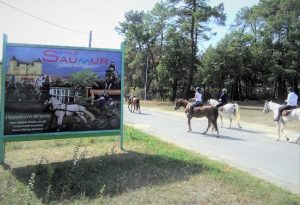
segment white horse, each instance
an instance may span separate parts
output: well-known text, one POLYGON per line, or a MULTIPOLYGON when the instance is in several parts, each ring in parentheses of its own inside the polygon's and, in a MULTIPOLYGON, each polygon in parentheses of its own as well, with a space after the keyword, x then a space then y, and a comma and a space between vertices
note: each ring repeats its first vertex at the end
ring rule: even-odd
MULTIPOLYGON (((242 128, 239 121, 240 119, 239 107, 237 103, 229 103, 219 108, 219 114, 221 121, 222 125, 220 126, 223 127, 223 121, 222 116, 227 117, 230 119, 230 124, 228 128, 229 130, 231 127, 233 115, 234 117, 235 115, 238 125, 239 128, 242 128), (223 109, 220 109, 221 108, 223 109)), ((209 99, 208 102, 209 105, 216 106, 218 103, 218 101, 213 99, 209 99)))
POLYGON ((63 103, 56 98, 55 97, 51 97, 50 99, 45 101, 45 104, 51 104, 54 111, 57 118, 57 127, 58 125, 57 131, 60 131, 62 124, 64 115, 65 116, 72 116, 74 115, 80 117, 80 119, 82 119, 87 126, 88 126, 86 118, 85 119, 84 114, 87 114, 92 122, 93 120, 94 122, 95 118, 94 116, 91 112, 87 111, 85 107, 77 104, 73 104, 67 105, 63 103))
MULTIPOLYGON (((280 116, 280 118, 278 122, 276 121, 278 132, 278 137, 277 141, 279 141, 280 137, 280 132, 282 132, 283 134, 284 125, 287 121, 297 121, 297 119, 300 123, 300 108, 297 108, 297 109, 290 110, 292 111, 287 115, 284 115, 280 116)), ((269 111, 273 111, 274 115, 274 120, 278 115, 278 108, 282 106, 282 105, 275 103, 271 101, 266 101, 264 105, 263 111, 264 113, 268 113, 269 111)), ((287 141, 289 140, 289 138, 285 136, 287 141)), ((284 110, 283 114, 285 112, 284 110)), ((299 137, 298 141, 300 139, 299 137)))

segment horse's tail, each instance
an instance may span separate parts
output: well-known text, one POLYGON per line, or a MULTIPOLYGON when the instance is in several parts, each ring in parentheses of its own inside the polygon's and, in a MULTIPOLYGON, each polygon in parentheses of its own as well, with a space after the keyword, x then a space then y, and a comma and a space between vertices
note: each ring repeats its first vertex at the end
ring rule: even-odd
POLYGON ((84 110, 84 113, 87 114, 91 121, 94 121, 95 120, 95 116, 90 112, 86 110, 84 110))
POLYGON ((219 114, 218 108, 214 107, 213 108, 213 115, 212 119, 213 123, 215 120, 216 122, 219 114))
POLYGON ((239 122, 240 119, 239 106, 237 103, 232 104, 234 105, 234 114, 233 112, 234 116, 236 116, 236 117, 239 122))
POLYGON ((137 109, 140 110, 140 100, 138 98, 136 101, 137 109))

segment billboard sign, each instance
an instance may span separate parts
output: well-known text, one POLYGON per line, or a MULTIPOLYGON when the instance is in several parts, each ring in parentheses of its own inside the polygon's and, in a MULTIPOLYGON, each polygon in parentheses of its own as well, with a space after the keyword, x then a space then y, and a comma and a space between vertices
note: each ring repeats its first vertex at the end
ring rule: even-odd
POLYGON ((72 132, 80 133, 86 136, 90 133, 97 134, 112 132, 113 133, 119 133, 122 129, 122 117, 123 61, 123 49, 99 49, 53 46, 19 44, 7 43, 4 36, 2 79, 1 125, 3 129, 2 135, 4 139, 13 138, 20 140, 29 136, 38 136, 40 140, 45 133, 48 138, 55 132, 55 136, 72 134, 72 132))

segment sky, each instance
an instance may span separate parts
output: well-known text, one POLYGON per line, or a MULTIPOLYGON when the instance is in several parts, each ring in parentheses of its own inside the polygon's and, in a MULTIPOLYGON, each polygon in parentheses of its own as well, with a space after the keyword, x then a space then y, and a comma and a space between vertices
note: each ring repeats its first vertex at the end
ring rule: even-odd
MULTIPOLYGON (((107 1, 101 0, 50 0, 0 0, 0 59, 2 59, 2 54, 3 34, 7 34, 9 43, 22 43, 48 45, 88 47, 89 41, 89 32, 92 31, 92 47, 99 48, 119 48, 123 38, 115 31, 115 27, 125 20, 124 14, 128 11, 132 10, 143 11, 150 11, 159 0, 111 0, 107 1), (16 9, 4 5, 8 4, 16 9)), ((213 32, 217 32, 216 36, 212 37, 210 41, 206 42, 202 42, 200 50, 205 50, 210 44, 215 45, 224 35, 230 31, 230 26, 234 21, 236 15, 239 10, 246 6, 250 7, 257 4, 260 0, 209 0, 209 5, 214 6, 223 2, 227 16, 226 27, 213 25, 213 32)))

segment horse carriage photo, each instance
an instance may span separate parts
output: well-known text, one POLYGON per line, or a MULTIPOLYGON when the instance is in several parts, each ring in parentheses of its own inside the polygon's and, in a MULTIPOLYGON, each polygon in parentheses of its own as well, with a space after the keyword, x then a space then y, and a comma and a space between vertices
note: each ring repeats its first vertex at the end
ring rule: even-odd
MULTIPOLYGON (((94 97, 85 97, 75 91, 76 96, 69 96, 65 94, 62 96, 54 92, 58 88, 51 88, 49 97, 44 103, 48 111, 52 112, 52 116, 49 122, 48 129, 52 129, 52 123, 55 117, 57 120, 57 131, 66 130, 87 130, 110 129, 116 129, 120 124, 120 103, 116 100, 111 97, 102 99, 94 102, 94 97)), ((71 92, 67 92, 70 94, 71 92)))
MULTIPOLYGON (((48 131, 65 131, 88 130, 115 129, 120 126, 120 103, 117 96, 121 92, 118 90, 112 90, 112 96, 106 97, 98 101, 93 99, 96 97, 95 93, 102 94, 106 91, 99 89, 83 88, 87 92, 83 92, 81 88, 73 87, 59 87, 44 83, 34 83, 34 80, 30 81, 23 79, 16 83, 12 80, 6 84, 6 88, 7 96, 6 111, 15 115, 18 113, 28 113, 29 116, 34 115, 31 113, 40 113, 46 116, 39 130, 48 131)), ((13 130, 9 124, 5 125, 9 130, 13 130)))

